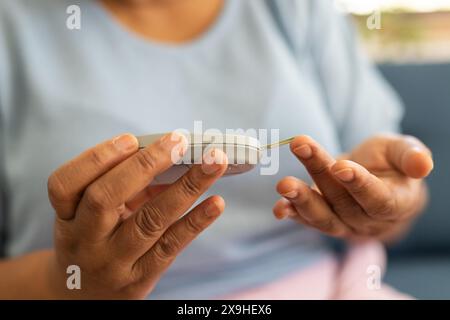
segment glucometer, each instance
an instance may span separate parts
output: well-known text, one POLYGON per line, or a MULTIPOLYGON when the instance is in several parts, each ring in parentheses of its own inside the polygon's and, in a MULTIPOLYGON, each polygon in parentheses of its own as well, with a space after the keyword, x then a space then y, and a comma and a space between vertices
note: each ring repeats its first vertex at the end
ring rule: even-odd
MULTIPOLYGON (((228 167, 223 176, 235 175, 249 171, 257 165, 261 154, 261 149, 259 141, 255 138, 249 136, 233 134, 183 134, 187 139, 187 149, 182 159, 165 172, 157 176, 154 180, 153 184, 172 183, 188 171, 192 165, 201 163, 202 156, 208 149, 215 148, 222 150, 227 155, 228 161, 228 167)), ((144 136, 137 137, 139 142, 139 148, 144 148, 153 143, 166 134, 153 134, 144 136)))
MULTIPOLYGON (((258 139, 250 136, 235 134, 196 134, 190 133, 188 134, 183 134, 187 139, 187 149, 184 155, 180 161, 176 163, 169 169, 155 178, 152 184, 164 184, 171 183, 175 181, 187 172, 192 165, 201 163, 202 156, 208 149, 215 148, 222 150, 227 155, 228 161, 228 166, 224 176, 236 175, 250 171, 258 164, 264 150, 273 148, 281 145, 288 144, 293 138, 286 139, 269 145, 262 146, 258 139)), ((144 148, 153 143, 166 134, 166 133, 138 136, 139 148, 144 148)))

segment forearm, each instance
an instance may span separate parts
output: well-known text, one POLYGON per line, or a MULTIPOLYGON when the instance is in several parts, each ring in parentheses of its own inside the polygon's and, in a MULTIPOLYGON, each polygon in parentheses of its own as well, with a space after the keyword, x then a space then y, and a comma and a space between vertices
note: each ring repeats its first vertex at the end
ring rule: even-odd
POLYGON ((55 282, 56 277, 54 265, 54 254, 53 250, 47 250, 31 253, 20 257, 0 261, 0 299, 54 299, 63 298, 55 288, 55 282))

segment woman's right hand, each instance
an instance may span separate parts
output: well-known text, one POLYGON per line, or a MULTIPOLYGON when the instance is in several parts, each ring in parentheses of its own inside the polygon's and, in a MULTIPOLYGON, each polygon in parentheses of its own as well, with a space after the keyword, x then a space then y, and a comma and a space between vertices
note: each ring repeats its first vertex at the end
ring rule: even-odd
POLYGON ((127 134, 105 142, 83 153, 54 172, 48 180, 49 200, 56 211, 55 236, 55 252, 49 272, 51 285, 60 298, 114 298, 127 299, 144 298, 152 291, 161 276, 185 246, 214 221, 224 209, 224 200, 218 196, 208 198, 183 216, 193 204, 226 170, 227 160, 223 152, 217 149, 204 154, 202 165, 194 165, 186 174, 173 184, 162 187, 148 186, 153 178, 169 168, 186 149, 186 138, 173 132, 144 149, 138 151, 138 142, 134 136, 127 134), (69 290, 66 285, 67 275, 66 270, 69 265, 78 265, 81 272, 81 290, 69 290))

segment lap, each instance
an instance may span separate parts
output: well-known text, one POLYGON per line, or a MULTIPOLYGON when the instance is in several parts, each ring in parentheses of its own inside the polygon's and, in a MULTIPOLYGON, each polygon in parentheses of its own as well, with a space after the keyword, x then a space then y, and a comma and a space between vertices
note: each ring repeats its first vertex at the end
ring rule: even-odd
POLYGON ((332 255, 311 266, 299 271, 290 274, 269 284, 235 293, 221 298, 225 299, 248 300, 279 300, 283 299, 298 300, 316 299, 314 300, 334 299, 412 299, 412 297, 399 292, 385 284, 381 281, 386 265, 386 256, 383 246, 376 242, 368 242, 351 246, 341 262, 332 255))

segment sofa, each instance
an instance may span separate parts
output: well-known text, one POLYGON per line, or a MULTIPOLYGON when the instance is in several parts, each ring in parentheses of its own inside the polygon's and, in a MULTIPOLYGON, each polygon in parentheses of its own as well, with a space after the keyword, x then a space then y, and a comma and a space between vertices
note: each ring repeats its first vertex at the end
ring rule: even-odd
POLYGON ((408 236, 388 249, 388 265, 385 281, 400 290, 420 299, 450 299, 450 63, 448 64, 413 64, 401 65, 387 64, 379 66, 380 71, 397 92, 405 104, 405 115, 402 125, 404 133, 417 136, 431 148, 435 164, 434 170, 428 179, 430 194, 430 202, 425 212, 416 222, 408 236))

